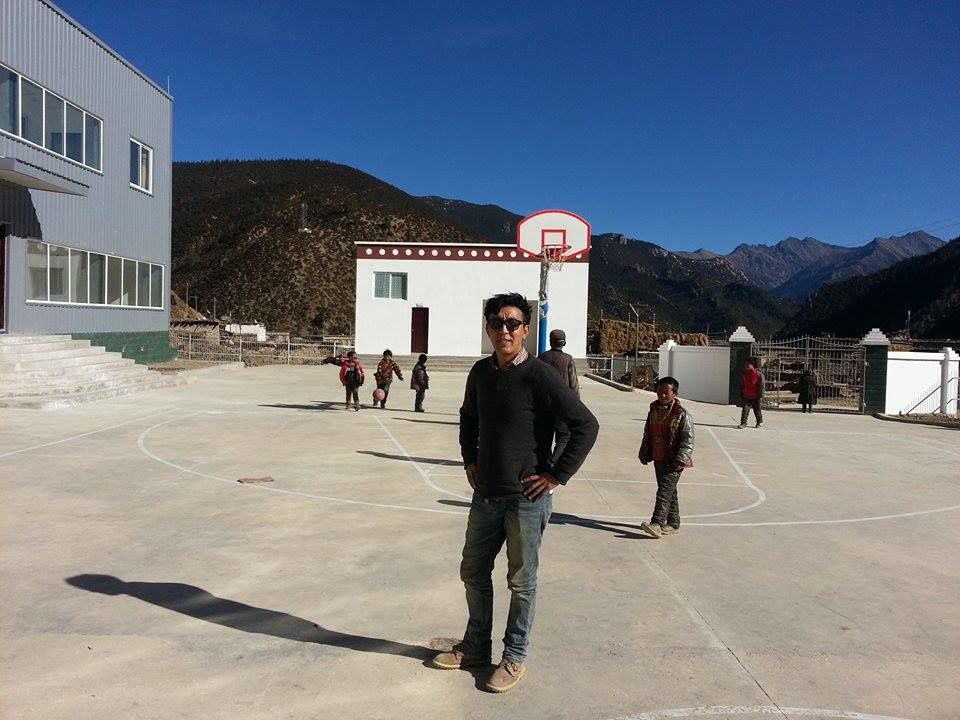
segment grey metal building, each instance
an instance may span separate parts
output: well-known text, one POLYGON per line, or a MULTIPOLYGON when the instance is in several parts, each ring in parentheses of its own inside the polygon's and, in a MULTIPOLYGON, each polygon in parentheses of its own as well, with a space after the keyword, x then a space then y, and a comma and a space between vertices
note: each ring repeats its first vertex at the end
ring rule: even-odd
POLYGON ((0 0, 0 324, 4 333, 71 334, 144 362, 168 358, 173 354, 168 344, 171 237, 172 97, 51 2, 43 0, 0 0))

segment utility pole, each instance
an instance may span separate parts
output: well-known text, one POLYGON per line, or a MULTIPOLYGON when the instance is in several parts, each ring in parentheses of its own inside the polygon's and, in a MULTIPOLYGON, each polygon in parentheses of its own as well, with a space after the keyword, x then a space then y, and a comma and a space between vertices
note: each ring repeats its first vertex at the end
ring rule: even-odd
POLYGON ((637 365, 639 354, 639 311, 631 304, 629 304, 630 309, 632 310, 635 316, 635 344, 634 367, 637 365))
POLYGON ((213 299, 213 319, 216 320, 217 318, 217 299, 215 296, 213 299))

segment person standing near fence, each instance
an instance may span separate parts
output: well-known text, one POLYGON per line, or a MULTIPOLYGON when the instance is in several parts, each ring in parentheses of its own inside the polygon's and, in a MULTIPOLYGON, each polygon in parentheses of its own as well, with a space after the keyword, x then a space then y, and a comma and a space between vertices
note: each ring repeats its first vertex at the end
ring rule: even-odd
MULTIPOLYGON (((383 398, 380 402, 380 408, 385 409, 394 373, 399 380, 403 380, 402 374, 398 365, 393 359, 392 350, 385 349, 375 371, 375 380, 377 384, 377 389, 382 390, 384 394, 383 398)), ((373 407, 377 407, 377 402, 375 399, 373 407)))
POLYGON ((355 351, 350 350, 347 354, 346 361, 340 366, 340 380, 345 389, 346 393, 345 409, 349 411, 352 398, 355 412, 360 410, 358 390, 364 381, 364 371, 355 351))
POLYGON ((657 399, 650 405, 638 458, 643 466, 653 461, 657 485, 655 505, 650 522, 641 523, 640 528, 653 538, 676 534, 680 527, 680 518, 678 496, 678 485, 682 471, 694 465, 692 459, 695 437, 693 420, 686 409, 682 407, 677 396, 679 385, 676 379, 668 376, 657 380, 655 386, 657 399))
POLYGON ((424 412, 423 405, 426 390, 429 388, 429 377, 425 365, 427 358, 427 354, 420 354, 417 363, 412 370, 410 388, 416 391, 415 400, 415 412, 424 412))
MULTIPOLYGON (((565 384, 579 397, 579 385, 574 358, 562 350, 566 343, 565 332, 561 329, 554 329, 549 334, 550 350, 545 351, 539 355, 538 359, 554 368, 559 374, 565 384)), ((552 457, 552 463, 556 461, 562 454, 570 437, 570 430, 562 420, 558 420, 555 432, 555 444, 552 457)))
POLYGON ((741 419, 738 428, 742 429, 746 428, 750 409, 753 409, 756 422, 756 428, 762 427, 763 421, 761 406, 761 401, 763 397, 765 380, 763 374, 758 370, 754 359, 750 359, 745 362, 743 371, 740 377, 740 390, 742 405, 741 419))
POLYGON ((817 393, 818 391, 816 378, 810 369, 805 369, 803 372, 799 382, 799 400, 803 413, 812 413, 812 407, 817 401, 817 393))

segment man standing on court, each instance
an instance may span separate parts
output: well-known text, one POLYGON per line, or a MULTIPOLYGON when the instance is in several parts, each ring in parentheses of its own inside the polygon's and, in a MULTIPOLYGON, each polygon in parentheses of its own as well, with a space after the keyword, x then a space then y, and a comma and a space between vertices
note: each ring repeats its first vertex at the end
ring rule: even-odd
POLYGON ((683 469, 691 467, 695 436, 693 420, 687 410, 682 407, 677 396, 679 385, 676 379, 668 376, 657 380, 655 386, 657 400, 651 403, 638 456, 643 466, 653 461, 657 485, 655 504, 650 523, 641 523, 640 528, 650 536, 657 538, 679 532, 680 522, 678 495, 678 485, 683 469))
POLYGON ((508 562, 507 583, 511 593, 502 660, 485 684, 490 692, 504 692, 514 687, 522 676, 534 616, 541 540, 552 509, 552 493, 579 469, 594 444, 599 428, 597 420, 552 368, 531 358, 522 345, 529 332, 531 316, 528 301, 518 293, 496 295, 485 303, 486 332, 494 347, 494 354, 477 362, 468 374, 460 424, 460 444, 467 479, 474 491, 466 528, 460 573, 465 586, 469 620, 461 643, 433 658, 434 665, 445 670, 490 665, 492 654, 493 594, 492 573, 496 558, 506 541, 508 562), (558 419, 568 425, 571 437, 557 462, 551 462, 553 436, 558 419))
POLYGON ((753 408, 757 428, 762 427, 763 421, 762 417, 761 402, 764 392, 764 378, 761 372, 757 369, 755 360, 750 359, 745 362, 743 371, 740 378, 740 388, 742 404, 742 409, 739 429, 746 429, 750 408, 753 408))
MULTIPOLYGON (((549 334, 550 350, 545 351, 538 356, 540 360, 555 368, 564 382, 579 396, 579 385, 574 358, 562 350, 566 343, 565 332, 561 329, 554 329, 549 334)), ((561 456, 570 436, 569 430, 562 420, 557 421, 555 444, 552 459, 553 463, 561 456)))

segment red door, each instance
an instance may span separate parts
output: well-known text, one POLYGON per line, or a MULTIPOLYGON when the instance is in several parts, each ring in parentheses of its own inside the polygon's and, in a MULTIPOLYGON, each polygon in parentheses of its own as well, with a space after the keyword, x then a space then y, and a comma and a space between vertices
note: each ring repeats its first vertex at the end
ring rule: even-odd
POLYGON ((411 353, 428 353, 428 345, 429 309, 422 307, 416 307, 412 309, 411 334, 411 353))

